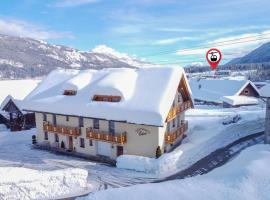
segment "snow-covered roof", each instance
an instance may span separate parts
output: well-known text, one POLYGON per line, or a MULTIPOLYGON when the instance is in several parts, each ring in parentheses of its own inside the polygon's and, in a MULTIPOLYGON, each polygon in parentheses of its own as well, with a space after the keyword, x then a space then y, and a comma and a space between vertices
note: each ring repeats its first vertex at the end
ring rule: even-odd
POLYGON ((258 99, 253 97, 243 96, 225 96, 221 98, 223 99, 222 100, 227 103, 233 106, 244 105, 253 105, 258 104, 258 99))
POLYGON ((253 87, 255 91, 259 92, 256 87, 251 81, 247 80, 231 80, 211 79, 190 79, 189 82, 193 94, 193 98, 195 99, 212 102, 222 103, 222 97, 225 96, 230 96, 239 95, 244 88, 249 84, 253 87))
POLYGON ((3 109, 10 100, 12 100, 19 110, 22 111, 23 107, 23 102, 24 101, 15 99, 10 95, 8 95, 1 104, 0 106, 0 110, 4 110, 3 109))
POLYGON ((270 97, 270 84, 266 84, 266 85, 262 87, 259 91, 260 92, 260 96, 265 97, 270 97))
POLYGON ((173 101, 179 84, 182 77, 186 80, 184 70, 180 67, 151 67, 149 68, 130 69, 124 68, 113 68, 98 70, 86 70, 82 71, 74 70, 56 70, 50 73, 39 85, 36 89, 25 98, 24 103, 24 109, 34 111, 80 116, 119 121, 125 121, 130 123, 143 124, 158 126, 163 126, 173 101), (94 95, 104 95, 121 96, 121 102, 100 102, 91 100, 94 95), (67 96, 63 95, 63 90, 72 88, 77 90, 76 96, 67 96))

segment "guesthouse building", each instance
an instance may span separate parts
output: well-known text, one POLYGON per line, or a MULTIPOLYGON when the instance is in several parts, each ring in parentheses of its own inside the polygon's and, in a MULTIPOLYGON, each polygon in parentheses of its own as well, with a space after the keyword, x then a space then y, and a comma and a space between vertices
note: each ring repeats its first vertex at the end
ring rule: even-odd
POLYGON ((123 154, 135 155, 151 157, 155 157, 158 147, 164 152, 169 150, 173 144, 180 142, 187 135, 188 123, 185 117, 185 111, 193 107, 193 103, 190 89, 183 68, 179 68, 149 67, 150 68, 128 69, 124 68, 114 69, 90 70, 81 71, 75 70, 57 70, 50 73, 24 100, 24 108, 28 111, 34 112, 36 120, 37 130, 36 136, 38 145, 50 147, 91 156, 102 157, 113 159, 123 154))

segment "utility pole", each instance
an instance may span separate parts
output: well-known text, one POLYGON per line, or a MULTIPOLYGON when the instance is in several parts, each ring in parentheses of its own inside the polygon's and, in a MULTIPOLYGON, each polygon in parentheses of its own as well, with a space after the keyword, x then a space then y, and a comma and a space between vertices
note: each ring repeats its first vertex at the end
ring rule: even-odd
POLYGON ((265 98, 266 98, 266 109, 265 126, 265 142, 266 144, 270 144, 270 84, 267 84, 261 88, 260 91, 260 97, 265 98))
POLYGON ((265 127, 265 142, 266 144, 270 144, 270 97, 268 97, 266 103, 266 112, 265 127))

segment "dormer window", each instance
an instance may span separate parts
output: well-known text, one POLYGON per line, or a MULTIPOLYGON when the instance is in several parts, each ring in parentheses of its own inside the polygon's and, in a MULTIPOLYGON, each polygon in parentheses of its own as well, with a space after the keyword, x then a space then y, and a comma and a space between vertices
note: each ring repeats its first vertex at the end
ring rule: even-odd
POLYGON ((73 90, 64 90, 64 91, 63 95, 70 96, 75 96, 77 93, 77 91, 73 90))
POLYGON ((91 100, 96 101, 111 102, 120 102, 121 98, 120 96, 116 96, 102 95, 94 95, 93 99, 91 100))

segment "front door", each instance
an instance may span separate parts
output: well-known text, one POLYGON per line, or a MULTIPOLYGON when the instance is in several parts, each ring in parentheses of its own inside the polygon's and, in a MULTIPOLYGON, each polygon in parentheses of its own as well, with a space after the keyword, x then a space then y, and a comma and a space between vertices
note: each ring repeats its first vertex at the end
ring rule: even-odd
POLYGON ((123 146, 117 146, 117 157, 121 155, 123 155, 123 146))
POLYGON ((73 151, 73 137, 71 136, 69 136, 69 150, 72 151, 73 151))

